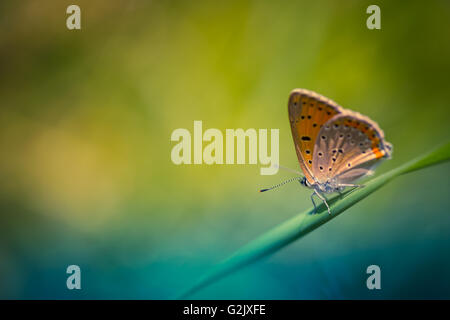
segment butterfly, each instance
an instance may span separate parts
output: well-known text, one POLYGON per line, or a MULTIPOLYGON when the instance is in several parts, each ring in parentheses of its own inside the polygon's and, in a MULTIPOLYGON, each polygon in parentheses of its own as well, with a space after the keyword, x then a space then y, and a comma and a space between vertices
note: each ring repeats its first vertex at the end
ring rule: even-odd
POLYGON ((295 89, 289 94, 288 111, 290 125, 295 148, 300 166, 305 177, 296 177, 268 189, 262 189, 261 192, 270 190, 297 179, 302 185, 314 190, 311 197, 316 212, 317 210, 314 195, 322 200, 331 214, 330 208, 325 195, 336 192, 341 193, 347 187, 359 188, 363 186, 355 183, 359 179, 374 173, 374 169, 382 160, 391 158, 393 150, 392 145, 384 139, 384 133, 377 124, 366 116, 356 112, 343 108, 333 101, 312 91, 304 89, 295 89))

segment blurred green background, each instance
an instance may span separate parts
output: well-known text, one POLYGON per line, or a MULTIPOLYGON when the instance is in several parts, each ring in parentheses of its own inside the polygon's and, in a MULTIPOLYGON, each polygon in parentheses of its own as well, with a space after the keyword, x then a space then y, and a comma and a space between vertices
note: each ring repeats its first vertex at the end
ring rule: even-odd
MULTIPOLYGON (((296 183, 263 195, 255 191, 293 175, 281 171, 275 176, 260 176, 258 165, 174 165, 170 158, 172 130, 179 128, 193 129, 193 120, 202 120, 205 128, 280 128, 280 163, 298 169, 286 111, 289 91, 299 87, 317 91, 346 107, 367 115, 377 121, 394 147, 394 158, 378 167, 377 175, 449 140, 450 62, 450 1, 376 1, 381 8, 381 30, 366 29, 366 9, 373 1, 31 1, 1 1, 0 8, 0 298, 59 299, 87 298, 164 299, 173 297, 219 261, 266 230, 311 206, 309 192, 296 183), (82 290, 66 290, 66 269, 69 264, 78 264, 82 271, 82 290), (66 6, 75 3, 81 7, 81 31, 69 31, 66 27, 66 6)), ((444 164, 399 178, 339 217, 276 254, 197 293, 193 298, 272 299, 309 299, 450 298, 450 233, 449 164, 444 164), (380 265, 382 290, 371 291, 366 288, 366 267, 372 264, 380 265)))

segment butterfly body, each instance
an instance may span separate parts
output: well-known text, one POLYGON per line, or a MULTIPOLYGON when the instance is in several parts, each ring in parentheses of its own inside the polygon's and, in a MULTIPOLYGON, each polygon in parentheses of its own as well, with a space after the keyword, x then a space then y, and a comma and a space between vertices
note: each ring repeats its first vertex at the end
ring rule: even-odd
POLYGON ((336 192, 340 192, 344 190, 346 188, 336 179, 334 179, 328 180, 322 183, 309 184, 309 183, 304 176, 303 179, 299 181, 302 185, 315 190, 318 192, 324 193, 328 194, 336 192))
POLYGON ((375 167, 384 159, 390 159, 392 152, 392 145, 385 141, 383 132, 376 123, 367 117, 342 107, 333 101, 307 89, 295 89, 290 94, 288 106, 289 119, 295 147, 300 166, 305 176, 300 180, 301 184, 314 190, 311 198, 314 204, 313 195, 318 196, 326 205, 330 214, 331 212, 323 194, 328 194, 342 191, 347 187, 360 187, 354 182, 363 177, 372 174, 375 167))

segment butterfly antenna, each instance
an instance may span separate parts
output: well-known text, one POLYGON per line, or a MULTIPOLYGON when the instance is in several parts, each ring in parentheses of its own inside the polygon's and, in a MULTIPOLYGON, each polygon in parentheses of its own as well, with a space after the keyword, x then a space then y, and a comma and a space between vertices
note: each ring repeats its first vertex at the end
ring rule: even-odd
POLYGON ((285 181, 282 182, 276 185, 269 188, 267 188, 259 190, 259 192, 263 192, 271 190, 277 188, 293 181, 295 181, 303 179, 302 175, 301 177, 294 177, 285 181))

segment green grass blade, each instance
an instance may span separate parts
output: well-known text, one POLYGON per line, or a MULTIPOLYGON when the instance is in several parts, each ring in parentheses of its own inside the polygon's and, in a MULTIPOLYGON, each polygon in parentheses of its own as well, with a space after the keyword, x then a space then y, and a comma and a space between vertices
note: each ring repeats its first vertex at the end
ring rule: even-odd
POLYGON ((303 212, 275 227, 239 249, 232 255, 217 265, 193 286, 178 297, 185 298, 226 275, 275 252, 319 227, 325 223, 335 218, 344 211, 369 195, 393 179, 400 175, 421 169, 446 161, 450 160, 450 142, 431 152, 405 164, 365 183, 365 187, 356 190, 352 192, 345 192, 343 198, 336 196, 328 201, 332 214, 328 214, 325 205, 321 204, 318 208, 317 214, 313 214, 312 208, 303 212))

